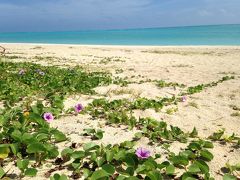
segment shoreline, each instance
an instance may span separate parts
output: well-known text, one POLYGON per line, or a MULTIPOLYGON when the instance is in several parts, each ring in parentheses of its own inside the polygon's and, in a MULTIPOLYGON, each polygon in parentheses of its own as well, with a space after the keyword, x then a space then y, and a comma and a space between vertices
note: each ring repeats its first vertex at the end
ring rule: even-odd
POLYGON ((0 42, 0 45, 18 45, 35 46, 39 46, 37 45, 46 46, 67 46, 84 47, 104 47, 113 48, 111 47, 118 48, 125 48, 123 47, 130 48, 239 48, 240 46, 240 45, 109 45, 87 44, 68 44, 42 43, 4 43, 0 42))

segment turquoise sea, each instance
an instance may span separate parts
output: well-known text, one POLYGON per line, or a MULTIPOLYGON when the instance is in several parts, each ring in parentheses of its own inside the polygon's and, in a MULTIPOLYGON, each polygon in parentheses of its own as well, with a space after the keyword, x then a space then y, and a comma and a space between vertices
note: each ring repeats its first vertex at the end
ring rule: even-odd
POLYGON ((123 30, 100 30, 78 31, 54 32, 28 32, 6 33, 0 33, 0 42, 5 43, 33 43, 66 44, 78 44, 101 45, 240 45, 240 25, 211 25, 209 26, 197 26, 162 28, 135 29, 123 30))

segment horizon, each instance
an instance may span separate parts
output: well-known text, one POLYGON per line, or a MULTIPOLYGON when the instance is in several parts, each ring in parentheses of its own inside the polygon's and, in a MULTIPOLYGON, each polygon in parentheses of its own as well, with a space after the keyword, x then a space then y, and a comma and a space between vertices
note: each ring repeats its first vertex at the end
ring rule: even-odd
POLYGON ((98 31, 119 31, 136 30, 153 29, 160 29, 177 28, 182 28, 186 27, 187 28, 194 27, 211 26, 223 26, 240 25, 240 23, 236 23, 238 24, 207 24, 191 25, 175 26, 158 27, 147 27, 131 28, 114 29, 94 29, 78 30, 70 30, 54 31, 27 31, 11 32, 0 32, 1 33, 55 33, 60 32, 58 33, 65 32, 81 32, 98 31))
POLYGON ((73 0, 10 0, 1 0, 0 5, 0 16, 2 17, 0 20, 0 32, 51 32, 74 31, 107 30, 145 29, 151 28, 184 27, 189 26, 212 25, 239 24, 240 22, 240 12, 238 7, 240 7, 240 0, 230 0, 200 0, 196 1, 188 0, 130 0, 116 0, 112 1, 106 0, 83 0, 79 1, 73 0))

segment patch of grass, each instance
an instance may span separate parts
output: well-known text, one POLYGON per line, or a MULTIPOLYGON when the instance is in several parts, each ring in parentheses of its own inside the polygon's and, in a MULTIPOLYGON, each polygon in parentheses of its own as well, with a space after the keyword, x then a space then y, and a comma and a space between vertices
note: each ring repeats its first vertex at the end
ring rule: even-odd
POLYGON ((195 102, 190 102, 189 101, 188 106, 191 106, 198 109, 199 107, 197 103, 195 102))
POLYGON ((230 108, 232 108, 233 110, 240 111, 240 107, 239 107, 235 105, 231 104, 230 106, 229 104, 230 108))
POLYGON ((157 80, 155 81, 157 86, 161 88, 173 86, 171 87, 181 87, 182 88, 186 86, 184 84, 180 84, 175 82, 167 82, 163 80, 157 80))
POLYGON ((44 49, 44 48, 40 46, 36 46, 32 48, 30 48, 35 50, 38 49, 44 49))
POLYGON ((230 115, 233 117, 240 117, 240 112, 238 111, 239 112, 235 112, 230 115))
POLYGON ((178 108, 176 107, 174 108, 168 108, 166 111, 167 114, 171 115, 178 111, 178 108))
POLYGON ((23 57, 20 56, 12 55, 12 56, 7 55, 7 56, 4 57, 7 59, 18 59, 23 57))
POLYGON ((122 57, 106 57, 102 59, 101 59, 99 63, 100 64, 108 64, 112 62, 124 62, 126 61, 120 58, 122 57))
POLYGON ((120 88, 122 89, 115 89, 108 92, 108 93, 112 93, 116 95, 131 94, 136 94, 136 92, 134 90, 125 88, 120 88))
POLYGON ((123 69, 117 69, 115 70, 116 74, 120 74, 124 72, 123 69))
POLYGON ((194 67, 192 65, 180 64, 178 65, 174 65, 171 67, 176 67, 180 68, 185 67, 194 67))

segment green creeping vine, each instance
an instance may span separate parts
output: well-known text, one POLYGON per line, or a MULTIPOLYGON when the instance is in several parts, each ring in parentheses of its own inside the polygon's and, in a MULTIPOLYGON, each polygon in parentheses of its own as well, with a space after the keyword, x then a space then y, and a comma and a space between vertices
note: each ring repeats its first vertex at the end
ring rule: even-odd
MULTIPOLYGON (((77 93, 90 94, 94 93, 94 88, 103 85, 108 85, 112 83, 123 85, 128 85, 126 79, 117 78, 113 79, 109 74, 105 73, 95 72, 89 73, 85 72, 79 67, 67 69, 54 67, 46 67, 30 63, 12 63, 4 61, 0 61, 0 99, 5 105, 4 109, 0 110, 0 178, 7 178, 9 174, 5 171, 4 167, 9 161, 13 161, 21 172, 19 178, 26 176, 36 176, 38 168, 46 162, 55 162, 55 168, 49 170, 45 175, 52 180, 64 180, 70 177, 58 174, 50 175, 55 171, 65 169, 72 170, 72 174, 70 178, 75 179, 82 177, 89 180, 102 179, 133 180, 144 179, 148 180, 177 179, 187 180, 200 179, 210 180, 209 168, 207 163, 213 159, 213 154, 208 150, 214 147, 211 141, 199 139, 197 131, 195 127, 192 132, 185 133, 179 127, 169 126, 165 122, 155 120, 151 118, 142 118, 136 119, 132 114, 133 110, 139 109, 144 110, 151 108, 160 111, 163 107, 171 105, 176 105, 182 99, 177 97, 153 99, 141 98, 131 101, 125 99, 110 101, 103 99, 96 99, 84 109, 84 113, 88 113, 94 118, 102 118, 107 120, 107 124, 124 124, 139 131, 132 141, 126 141, 120 144, 114 145, 98 145, 92 142, 82 145, 77 149, 73 146, 65 149, 61 152, 58 151, 57 143, 68 140, 65 134, 54 128, 50 127, 48 122, 44 120, 43 114, 50 111, 57 118, 66 113, 72 114, 73 107, 70 111, 63 112, 64 105, 63 104, 66 95, 77 93), (136 154, 136 142, 144 136, 148 138, 150 144, 160 146, 166 151, 165 156, 156 154, 146 158, 140 157, 136 154), (177 154, 170 151, 169 147, 173 141, 178 141, 188 145, 177 154)), ((227 76, 218 81, 203 85, 187 88, 186 92, 179 95, 185 95, 197 93, 208 87, 216 86, 217 84, 234 78, 227 76)), ((210 136, 208 140, 232 143, 236 142, 239 147, 239 138, 234 134, 228 137, 223 136, 224 132, 220 131, 210 136)), ((85 136, 90 136, 92 140, 98 140, 103 138, 104 132, 100 129, 85 129, 81 134, 85 136)), ((239 169, 239 165, 231 165, 227 164, 228 173, 223 176, 224 179, 236 178, 239 169)), ((159 87, 178 86, 184 89, 184 85, 176 83, 168 83, 161 81, 153 81, 157 82, 159 87)))
POLYGON ((93 129, 89 128, 91 129, 84 129, 84 132, 81 134, 84 136, 91 136, 91 139, 94 140, 98 140, 103 138, 103 133, 105 132, 100 129, 97 130, 93 129))
POLYGON ((73 162, 69 165, 73 168, 72 178, 76 178, 84 176, 85 178, 90 180, 105 179, 111 179, 126 180, 130 179, 137 180, 144 179, 148 180, 175 179, 177 176, 184 180, 191 179, 211 179, 209 172, 209 168, 206 162, 211 161, 214 156, 206 149, 214 147, 210 141, 197 140, 192 142, 182 151, 177 156, 173 153, 169 153, 169 160, 162 161, 160 153, 146 159, 140 159, 136 156, 134 146, 135 142, 126 141, 118 145, 106 145, 108 146, 97 145, 91 142, 83 145, 83 149, 76 151, 70 148, 64 149, 61 154, 61 160, 60 166, 70 161, 73 162), (185 169, 180 175, 176 172, 180 169, 185 169))
POLYGON ((206 84, 196 85, 198 86, 189 87, 187 88, 187 92, 186 92, 181 95, 189 95, 201 92, 202 91, 206 88, 209 87, 213 87, 218 85, 218 83, 221 83, 228 80, 234 79, 234 76, 224 76, 223 78, 217 81, 206 84))
POLYGON ((86 111, 92 115, 94 117, 102 116, 106 117, 109 112, 124 111, 130 111, 138 109, 143 110, 149 109, 152 108, 158 111, 164 107, 165 106, 171 105, 174 104, 176 105, 179 100, 173 96, 174 97, 168 98, 161 98, 158 100, 143 98, 139 98, 134 101, 130 101, 126 99, 122 99, 110 101, 108 101, 105 99, 95 99, 87 108, 86 106, 86 111))
MULTIPOLYGON (((30 158, 35 160, 37 166, 41 165, 42 162, 47 159, 53 159, 58 156, 58 152, 57 147, 53 144, 63 141, 67 139, 65 135, 61 132, 55 128, 51 128, 47 122, 42 119, 41 115, 44 111, 44 108, 38 108, 34 105, 30 111, 31 112, 25 112, 20 108, 16 108, 9 110, 5 110, 0 117, 0 130, 1 128, 0 137, 0 158, 4 159, 8 157, 13 159, 18 158, 23 159, 30 158)), ((23 174, 26 174, 25 170, 23 174)))
POLYGON ((69 69, 59 68, 52 66, 47 67, 31 63, 13 63, 2 61, 0 59, 0 99, 6 101, 11 104, 18 102, 29 97, 37 96, 44 97, 49 97, 50 95, 57 94, 62 95, 76 93, 82 93, 87 94, 94 93, 93 88, 102 85, 109 85, 112 81, 110 75, 106 73, 96 72, 87 73, 83 71, 80 67, 76 67, 69 69))
POLYGON ((237 145, 235 146, 240 146, 240 137, 235 135, 234 133, 230 136, 223 135, 225 134, 225 130, 223 129, 221 130, 216 131, 218 132, 214 132, 211 136, 207 137, 213 141, 218 141, 222 143, 234 143, 237 145))
POLYGON ((186 85, 173 82, 167 82, 163 80, 158 80, 160 81, 156 80, 156 85, 161 88, 166 87, 179 87, 183 88, 187 86, 186 85))

